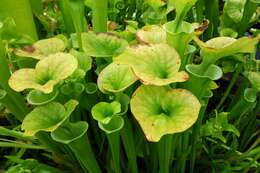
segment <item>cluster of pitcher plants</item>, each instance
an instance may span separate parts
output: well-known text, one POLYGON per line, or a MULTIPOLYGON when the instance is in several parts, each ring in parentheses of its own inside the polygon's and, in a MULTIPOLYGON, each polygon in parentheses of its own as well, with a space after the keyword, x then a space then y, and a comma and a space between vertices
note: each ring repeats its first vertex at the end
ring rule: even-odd
POLYGON ((0 9, 0 162, 0 169, 7 173, 72 172, 81 173, 143 173, 246 172, 260 172, 260 104, 259 100, 260 86, 260 61, 256 57, 260 34, 256 27, 260 17, 259 0, 85 0, 1 0, 0 9))

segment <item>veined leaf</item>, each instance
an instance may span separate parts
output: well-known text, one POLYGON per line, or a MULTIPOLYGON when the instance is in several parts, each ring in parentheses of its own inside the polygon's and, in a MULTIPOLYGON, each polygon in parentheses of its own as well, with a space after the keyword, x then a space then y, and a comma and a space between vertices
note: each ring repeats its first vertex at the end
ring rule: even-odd
POLYGON ((87 55, 95 57, 109 57, 116 56, 122 53, 128 46, 128 42, 125 40, 116 35, 109 33, 100 33, 96 34, 92 33, 84 33, 82 34, 83 48, 87 55))
POLYGON ((155 25, 148 25, 150 26, 145 26, 140 30, 136 33, 138 41, 141 43, 166 43, 166 32, 162 27, 155 25))
POLYGON ((156 85, 160 86, 167 85, 174 82, 183 82, 187 80, 189 76, 186 72, 178 72, 181 64, 181 61, 179 56, 175 49, 164 43, 159 43, 161 44, 140 45, 128 48, 124 53, 117 57, 113 57, 115 62, 121 64, 127 64, 131 66, 135 74, 144 84, 151 85, 156 85))
POLYGON ((58 128, 70 115, 74 110, 78 104, 79 103, 75 100, 69 100, 64 106, 57 102, 52 102, 45 105, 36 107, 33 111, 28 114, 23 121, 21 129, 25 131, 24 134, 27 136, 32 136, 36 134, 37 132, 42 131, 51 132, 58 128))
POLYGON ((66 47, 66 43, 61 39, 56 37, 52 38, 46 39, 43 40, 40 40, 36 42, 31 46, 27 46, 20 50, 21 49, 14 49, 14 53, 19 56, 25 57, 29 57, 37 59, 42 59, 48 56, 49 55, 64 51, 66 47))
POLYGON ((146 137, 150 141, 155 142, 159 141, 162 136, 166 134, 171 134, 185 131, 193 125, 196 121, 198 117, 199 112, 201 105, 197 98, 190 92, 184 89, 180 89, 166 90, 164 87, 150 86, 141 85, 135 92, 131 100, 130 104, 131 110, 134 116, 140 125, 146 137))
POLYGON ((212 61, 215 61, 221 58, 237 53, 254 53, 256 49, 256 46, 260 39, 260 37, 253 38, 245 37, 238 39, 239 40, 229 37, 217 37, 210 40, 204 43, 196 37, 194 37, 194 41, 200 46, 201 50, 201 54, 206 58, 210 57, 212 61))
POLYGON ((119 113, 120 113, 121 109, 121 104, 119 102, 115 101, 111 103, 104 102, 100 102, 93 107, 91 111, 92 115, 95 120, 99 121, 104 124, 107 124, 111 120, 113 116, 119 113))
POLYGON ((130 66, 129 65, 125 65, 113 63, 109 65, 104 69, 100 72, 98 79, 98 85, 99 89, 103 92, 107 91, 112 92, 120 92, 124 90, 135 82, 137 81, 137 77, 134 74, 130 66))
POLYGON ((35 69, 26 68, 22 69, 19 70, 13 73, 9 80, 9 84, 12 89, 19 92, 24 90, 25 89, 33 88, 41 91, 45 93, 50 93, 53 91, 53 87, 61 81, 65 79, 71 75, 76 69, 78 65, 76 58, 69 54, 63 53, 56 53, 58 54, 53 54, 48 56, 48 57, 41 60, 37 63, 35 69))

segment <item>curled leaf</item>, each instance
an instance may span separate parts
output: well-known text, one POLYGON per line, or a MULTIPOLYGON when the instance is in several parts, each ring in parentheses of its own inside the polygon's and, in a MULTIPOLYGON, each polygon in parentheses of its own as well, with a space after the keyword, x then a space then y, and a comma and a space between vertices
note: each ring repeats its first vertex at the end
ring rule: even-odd
POLYGON ((213 61, 215 61, 221 58, 232 55, 232 54, 241 53, 254 53, 256 49, 256 46, 259 41, 260 37, 253 38, 245 37, 239 39, 235 39, 230 37, 217 37, 210 40, 204 43, 196 37, 193 37, 194 41, 199 45, 202 51, 201 52, 202 56, 206 57, 204 58, 209 58, 213 61))
POLYGON ((70 54, 72 54, 78 61, 78 65, 80 69, 84 70, 84 72, 89 71, 91 69, 92 65, 92 61, 91 57, 89 57, 85 52, 81 52, 74 50, 76 49, 72 49, 70 50, 70 54))
POLYGON ((100 72, 98 79, 98 86, 101 91, 106 92, 104 91, 115 92, 120 92, 124 90, 135 82, 137 81, 137 77, 134 74, 130 66, 129 65, 125 65, 114 63, 113 63, 109 65, 104 69, 100 72))
POLYGON ((36 42, 31 46, 26 46, 22 49, 14 49, 14 53, 19 56, 35 58, 36 59, 42 59, 48 56, 48 55, 64 51, 66 47, 66 44, 62 39, 54 37, 55 38, 43 39, 45 40, 40 40, 36 42))
POLYGON ((136 33, 138 41, 141 43, 166 43, 166 34, 165 30, 161 27, 156 25, 148 25, 150 26, 145 26, 140 30, 136 33))
POLYGON ((51 133, 51 135, 52 139, 58 142, 65 144, 69 144, 74 141, 75 141, 85 135, 88 129, 88 123, 84 121, 78 121, 80 122, 72 123, 68 123, 65 125, 61 126, 51 133))
POLYGON ((113 116, 109 122, 110 123, 105 123, 105 124, 101 122, 98 122, 98 126, 104 131, 108 134, 110 134, 118 131, 122 129, 124 125, 124 120, 121 116, 115 115, 117 116, 113 116))
POLYGON ((128 42, 125 40, 116 35, 109 33, 100 33, 96 34, 92 33, 83 33, 82 36, 83 48, 87 55, 95 57, 109 57, 116 56, 122 53, 128 46, 128 42))
POLYGON ((181 61, 179 56, 175 49, 164 43, 159 44, 141 45, 133 47, 128 48, 124 53, 117 57, 113 57, 115 62, 121 64, 127 64, 131 66, 136 76, 141 79, 144 84, 151 85, 156 85, 160 86, 167 85, 174 82, 185 82, 188 78, 188 74, 185 72, 178 72, 181 64, 181 61))
POLYGON ((50 93, 53 91, 53 87, 61 81, 65 79, 71 75, 76 69, 78 65, 77 61, 72 55, 64 53, 56 53, 58 54, 53 54, 48 56, 48 57, 41 60, 37 63, 35 69, 27 68, 21 69, 13 73, 9 80, 9 84, 12 89, 19 92, 24 90, 25 89, 33 88, 41 91, 45 93, 50 93))
POLYGON ((48 94, 44 94, 43 92, 36 90, 32 90, 32 92, 31 90, 27 96, 27 99, 28 103, 32 104, 33 105, 43 105, 48 103, 52 101, 58 96, 59 92, 57 90, 53 92, 48 94))
POLYGON ((36 134, 37 132, 42 131, 51 132, 58 128, 70 115, 74 110, 78 104, 79 103, 75 100, 69 100, 64 106, 57 102, 52 102, 45 105, 36 107, 33 111, 28 114, 23 121, 21 129, 25 131, 24 134, 27 136, 32 136, 36 134))
POLYGON ((115 101, 111 103, 104 102, 100 102, 93 107, 91 111, 92 115, 95 120, 99 121, 104 124, 107 124, 112 119, 113 115, 120 113, 121 109, 121 104, 119 102, 115 101))
POLYGON ((132 98, 130 104, 131 110, 134 116, 140 125, 146 137, 149 141, 158 142, 163 135, 176 133, 184 131, 191 127, 196 121, 198 117, 199 112, 201 105, 197 98, 190 92, 184 89, 179 89, 167 90, 162 87, 152 86, 148 86, 142 85, 137 89, 132 98))

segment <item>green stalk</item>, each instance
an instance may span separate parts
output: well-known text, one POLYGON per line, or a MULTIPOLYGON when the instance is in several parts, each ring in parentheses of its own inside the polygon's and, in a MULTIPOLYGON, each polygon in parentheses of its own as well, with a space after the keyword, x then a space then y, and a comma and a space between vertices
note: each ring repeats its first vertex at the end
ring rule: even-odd
POLYGON ((107 24, 108 18, 107 14, 108 8, 108 0, 92 0, 93 19, 92 21, 94 29, 94 32, 107 32, 107 24))
MULTIPOLYGON (((259 111, 260 113, 260 103, 259 101, 255 107, 255 110, 247 117, 248 121, 246 122, 245 127, 243 130, 243 135, 240 136, 240 145, 239 147, 241 151, 245 150, 245 149, 250 142, 251 140, 249 139, 252 138, 253 137, 255 132, 257 128, 257 121, 256 121, 258 114, 259 111), (250 136, 250 138, 248 137, 250 136)), ((257 139, 257 140, 259 139, 260 142, 260 138, 257 139)), ((251 148, 250 146, 249 151, 251 148)))
POLYGON ((33 12, 37 15, 42 14, 43 13, 42 0, 30 0, 30 2, 33 12))
POLYGON ((38 37, 34 21, 32 11, 29 0, 1 0, 0 12, 0 16, 3 17, 12 17, 14 20, 16 24, 18 33, 25 34, 31 37, 32 39, 37 40, 38 40, 38 37))
POLYGON ((203 7, 205 6, 205 1, 203 0, 198 0, 198 1, 195 6, 196 12, 196 19, 195 17, 196 21, 196 22, 201 23, 203 22, 204 17, 203 13, 204 11, 203 7))
POLYGON ((173 135, 167 135, 163 137, 162 138, 158 143, 158 147, 159 161, 159 173, 169 173, 170 166, 170 162, 172 155, 173 139, 173 135))
POLYGON ((67 33, 68 34, 75 33, 75 29, 73 24, 72 17, 70 14, 70 8, 69 10, 68 0, 57 0, 57 2, 58 6, 61 11, 65 27, 65 29, 67 33))
POLYGON ((205 104, 200 111, 199 115, 198 120, 194 126, 192 131, 191 140, 191 151, 190 168, 190 173, 193 173, 194 171, 195 164, 196 160, 197 142, 198 139, 200 135, 200 131, 202 123, 205 113, 205 111, 206 111, 209 99, 208 98, 205 102, 205 104))
POLYGON ((210 23, 207 30, 206 31, 206 36, 208 39, 214 37, 218 36, 219 17, 219 0, 215 0, 207 1, 209 0, 204 0, 205 4, 205 16, 210 22, 210 23))
POLYGON ((7 61, 6 57, 4 44, 1 38, 1 33, 0 35, 0 75, 1 73, 0 80, 0 85, 7 93, 6 99, 4 98, 5 101, 2 101, 6 103, 4 103, 7 107, 14 115, 17 119, 21 121, 28 112, 29 110, 26 105, 24 99, 20 94, 13 91, 9 86, 8 81, 10 77, 10 72, 7 61))
POLYGON ((232 101, 229 105, 227 111, 230 112, 230 111, 234 106, 237 102, 237 100, 241 100, 242 99, 240 98, 245 96, 243 95, 245 90, 249 85, 249 82, 247 78, 242 78, 242 80, 239 85, 239 87, 236 92, 235 95, 235 96, 232 101))
POLYGON ((90 145, 89 140, 87 137, 87 135, 85 135, 80 138, 68 144, 71 149, 80 163, 81 163, 81 165, 89 171, 87 172, 94 173, 101 173, 100 167, 99 166, 97 162, 93 152, 90 145))
POLYGON ((224 94, 219 103, 216 107, 216 110, 220 110, 219 109, 223 104, 228 96, 229 96, 230 92, 234 85, 236 83, 239 76, 242 70, 242 65, 239 65, 238 69, 236 71, 233 75, 232 79, 229 84, 224 94))
POLYGON ((112 155, 113 161, 112 159, 113 166, 115 173, 121 173, 120 162, 120 139, 119 132, 113 132, 115 133, 107 134, 107 139, 108 137, 109 144, 112 154, 112 155))
POLYGON ((28 144, 20 143, 4 142, 0 142, 0 147, 4 147, 17 148, 33 149, 39 149, 37 150, 42 149, 44 150, 45 148, 46 150, 45 146, 41 146, 28 144))
POLYGON ((82 43, 82 39, 81 34, 83 32, 87 32, 87 23, 85 17, 85 9, 84 2, 82 0, 78 0, 76 1, 69 1, 70 7, 70 14, 72 18, 73 24, 76 31, 80 51, 83 51, 82 43))
POLYGON ((13 137, 21 140, 30 141, 32 142, 35 141, 35 138, 27 136, 24 136, 23 133, 13 130, 8 129, 4 127, 0 126, 0 135, 13 137))
POLYGON ((255 105, 255 102, 250 102, 245 99, 243 95, 240 99, 234 106, 230 111, 229 116, 230 121, 233 121, 238 120, 251 108, 254 103, 255 105))
POLYGON ((128 159, 128 164, 131 171, 131 173, 138 173, 138 170, 136 158, 136 152, 135 147, 133 134, 132 130, 131 123, 127 117, 126 118, 126 114, 124 120, 125 124, 121 131, 121 136, 124 146, 128 159))
POLYGON ((149 170, 148 172, 154 173, 158 173, 158 150, 157 150, 158 148, 156 143, 148 143, 149 145, 150 154, 149 156, 150 162, 148 162, 149 170))
POLYGON ((51 139, 50 135, 46 132, 40 131, 42 132, 39 132, 35 135, 38 140, 39 138, 40 143, 42 143, 47 149, 60 156, 62 156, 64 153, 62 149, 63 148, 61 144, 58 143, 51 139))
POLYGON ((182 146, 182 153, 180 157, 178 158, 177 158, 179 162, 178 163, 179 171, 177 172, 181 173, 185 173, 186 164, 186 160, 188 155, 189 139, 189 134, 188 132, 184 132, 184 134, 183 132, 181 136, 182 146))
POLYGON ((250 27, 249 23, 256 10, 258 6, 258 4, 251 1, 252 0, 247 0, 247 2, 246 2, 243 14, 243 16, 239 25, 237 28, 238 28, 239 36, 244 36, 244 34, 249 27, 250 29, 250 27))

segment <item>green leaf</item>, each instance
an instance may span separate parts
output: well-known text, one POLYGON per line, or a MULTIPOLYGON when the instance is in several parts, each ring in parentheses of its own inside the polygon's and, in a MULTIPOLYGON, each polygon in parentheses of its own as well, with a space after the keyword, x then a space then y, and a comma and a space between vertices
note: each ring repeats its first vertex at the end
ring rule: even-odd
POLYGON ((45 58, 49 55, 64 51, 66 47, 66 44, 63 39, 62 39, 55 37, 54 38, 44 39, 45 40, 40 40, 36 42, 31 46, 26 46, 22 49, 14 49, 14 53, 19 56, 25 57, 29 57, 37 59, 41 59, 45 58))
POLYGON ((118 131, 122 129, 124 125, 124 119, 120 116, 116 116, 118 115, 114 116, 113 116, 109 122, 110 123, 103 123, 99 121, 98 124, 99 127, 108 134, 110 134, 118 131))
POLYGON ((99 121, 104 124, 106 124, 110 122, 113 116, 119 113, 120 113, 121 109, 121 104, 119 102, 115 101, 111 103, 104 102, 100 102, 94 106, 91 110, 92 115, 95 120, 99 121))
POLYGON ((164 29, 160 26, 154 25, 148 25, 150 26, 145 26, 140 30, 136 33, 138 41, 141 43, 166 43, 166 33, 164 29))
POLYGON ((190 64, 186 66, 186 70, 191 74, 195 76, 203 78, 207 78, 211 80, 216 80, 220 79, 223 75, 223 73, 221 69, 221 68, 216 65, 212 64, 208 67, 206 71, 203 71, 203 74, 200 73, 201 70, 200 65, 190 64))
POLYGON ((25 131, 24 135, 28 136, 32 136, 36 134, 37 132, 42 131, 51 132, 58 128, 70 115, 74 110, 78 104, 79 103, 75 100, 69 100, 64 106, 57 102, 52 102, 45 105, 36 107, 33 111, 28 114, 23 121, 21 129, 25 131))
POLYGON ((221 28, 220 32, 220 36, 223 37, 229 37, 236 38, 238 35, 238 33, 234 30, 231 28, 222 28, 224 29, 221 28))
POLYGON ((139 45, 137 46, 129 47, 124 53, 117 57, 113 57, 115 62, 121 64, 127 64, 131 66, 135 74, 144 84, 151 85, 156 85, 161 86, 176 82, 183 82, 187 80, 189 76, 186 72, 178 72, 181 64, 181 61, 179 56, 175 49, 164 43, 159 44, 139 45))
POLYGON ((184 89, 179 89, 167 90, 163 87, 141 85, 135 92, 131 100, 130 104, 131 110, 134 116, 140 125, 146 137, 149 141, 156 142, 160 140, 163 135, 177 133, 182 132, 186 130, 192 126, 197 120, 201 105, 197 98, 190 92, 184 89))
POLYGON ((259 41, 260 37, 253 38, 245 37, 241 38, 237 40, 233 38, 229 37, 217 37, 210 40, 204 43, 196 37, 194 37, 194 41, 200 46, 201 50, 201 55, 206 58, 207 58, 211 61, 216 61, 221 58, 229 56, 233 54, 240 53, 254 53, 256 50, 256 46, 259 41))
POLYGON ((32 92, 31 90, 27 96, 27 99, 28 103, 32 104, 33 105, 43 105, 48 103, 52 101, 58 96, 59 92, 58 90, 51 92, 53 93, 46 94, 40 91, 36 90, 32 90, 32 92))
POLYGON ((90 70, 92 66, 92 58, 89 56, 84 52, 80 52, 75 50, 76 49, 72 49, 70 50, 70 54, 72 54, 76 59, 77 57, 79 68, 85 71, 86 72, 90 70))
POLYGON ((84 135, 85 135, 88 129, 88 123, 84 121, 78 121, 80 122, 72 123, 66 123, 66 124, 61 126, 51 133, 51 135, 52 139, 56 141, 64 144, 68 144, 80 138, 84 135))
POLYGON ((114 63, 112 63, 109 65, 100 72, 97 83, 100 90, 103 92, 107 91, 112 92, 121 92, 131 85, 138 80, 137 79, 137 78, 129 65, 125 65, 114 63))
POLYGON ((25 89, 33 88, 41 91, 45 93, 50 93, 53 91, 53 87, 60 82, 68 77, 73 74, 73 73, 76 69, 78 65, 77 61, 72 55, 64 53, 56 53, 58 54, 53 54, 48 56, 48 57, 41 60, 37 63, 35 69, 26 68, 22 69, 19 70, 13 73, 9 80, 9 84, 12 89, 19 92, 24 90, 25 89))
POLYGON ((167 35, 167 43, 169 44, 177 50, 180 55, 184 55, 185 51, 187 51, 188 47, 188 44, 192 39, 196 32, 195 33, 196 26, 187 22, 182 21, 179 24, 177 20, 175 20, 165 24, 164 27, 166 31, 167 35))
POLYGON ((225 2, 224 9, 224 13, 226 13, 233 21, 237 23, 240 22, 243 16, 244 11, 244 7, 247 1, 245 0, 228 0, 225 2))
POLYGON ((119 55, 124 52, 124 51, 128 46, 128 42, 125 40, 116 35, 109 33, 100 33, 96 34, 92 33, 83 33, 82 36, 83 45, 83 49, 86 53, 87 55, 95 57, 110 57, 119 55))
POLYGON ((125 115, 127 113, 130 101, 130 97, 126 94, 122 93, 117 93, 116 96, 115 100, 119 102, 121 105, 121 112, 116 115, 125 115))
POLYGON ((177 15, 180 16, 181 16, 185 17, 187 13, 191 8, 197 1, 198 0, 170 0, 173 5, 175 6, 177 15))
POLYGON ((223 134, 224 131, 228 132, 232 132, 233 133, 238 137, 241 135, 234 125, 228 123, 228 113, 226 112, 222 112, 215 117, 217 118, 211 118, 207 121, 205 125, 202 126, 201 131, 201 135, 204 136, 211 136, 211 137, 220 139, 222 142, 226 143, 226 140, 223 134))

